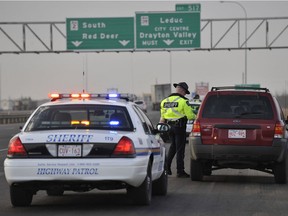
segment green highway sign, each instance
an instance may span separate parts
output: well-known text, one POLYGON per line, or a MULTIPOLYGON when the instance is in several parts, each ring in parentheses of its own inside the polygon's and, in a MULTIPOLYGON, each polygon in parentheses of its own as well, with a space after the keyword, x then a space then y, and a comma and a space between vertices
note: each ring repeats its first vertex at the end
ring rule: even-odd
POLYGON ((201 10, 201 4, 176 4, 176 11, 185 11, 196 12, 200 12, 201 10))
POLYGON ((136 49, 143 49, 147 50, 160 49, 181 49, 200 48, 200 13, 190 12, 166 12, 158 13, 150 12, 148 13, 136 13, 136 49))
POLYGON ((67 50, 102 50, 106 49, 113 50, 134 49, 134 17, 123 17, 119 18, 66 18, 66 29, 67 37, 66 41, 67 45, 67 50))

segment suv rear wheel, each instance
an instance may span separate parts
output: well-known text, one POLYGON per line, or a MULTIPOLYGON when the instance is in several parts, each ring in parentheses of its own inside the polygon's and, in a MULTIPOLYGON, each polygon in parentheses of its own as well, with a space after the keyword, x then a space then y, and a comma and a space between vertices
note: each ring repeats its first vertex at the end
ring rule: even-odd
POLYGON ((282 161, 275 164, 273 168, 274 178, 275 178, 275 182, 279 184, 286 184, 287 182, 287 166, 288 168, 287 164, 288 160, 287 159, 287 152, 284 156, 282 161))
POLYGON ((195 160, 191 159, 190 162, 190 177, 192 181, 202 181, 203 179, 203 165, 201 161, 197 160, 195 160))

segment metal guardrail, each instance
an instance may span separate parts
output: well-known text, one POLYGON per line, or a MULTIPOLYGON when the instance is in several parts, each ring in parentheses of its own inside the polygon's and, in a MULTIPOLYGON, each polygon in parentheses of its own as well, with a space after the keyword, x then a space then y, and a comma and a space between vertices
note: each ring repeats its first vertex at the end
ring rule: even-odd
POLYGON ((18 123, 22 123, 26 122, 30 115, 31 115, 32 111, 1 111, 0 114, 0 124, 9 124, 18 123))

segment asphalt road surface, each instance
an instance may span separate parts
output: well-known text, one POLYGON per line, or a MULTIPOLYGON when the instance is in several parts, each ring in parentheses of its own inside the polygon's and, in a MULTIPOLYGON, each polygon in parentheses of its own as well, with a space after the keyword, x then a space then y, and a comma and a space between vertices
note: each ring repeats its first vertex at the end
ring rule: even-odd
MULTIPOLYGON (((14 124, 12 125, 0 125, 0 154, 1 158, 0 173, 0 216, 14 216, 18 215, 25 216, 31 216, 35 215, 48 216, 99 215, 104 216, 117 215, 134 216, 149 215, 174 216, 176 215, 203 216, 275 216, 288 215, 288 185, 275 184, 273 176, 265 173, 251 170, 234 170, 230 169, 214 171, 211 176, 205 178, 204 182, 193 182, 188 178, 184 179, 176 177, 175 164, 175 159, 172 168, 173 175, 168 178, 168 194, 164 197, 157 196, 153 197, 151 206, 140 206, 134 205, 132 201, 127 198, 125 190, 113 191, 104 191, 94 190, 90 192, 81 193, 71 192, 65 192, 64 196, 58 197, 47 196, 43 190, 39 192, 33 197, 33 201, 31 207, 19 207, 15 208, 10 205, 9 188, 6 182, 3 170, 3 162, 6 154, 8 141, 14 133, 18 132, 19 125, 14 124)), ((187 144, 185 162, 186 170, 189 174, 189 147, 187 144)), ((157 122, 159 118, 158 112, 151 112, 149 115, 153 117, 153 122, 157 122)), ((167 143, 167 150, 169 147, 169 143, 167 143)))

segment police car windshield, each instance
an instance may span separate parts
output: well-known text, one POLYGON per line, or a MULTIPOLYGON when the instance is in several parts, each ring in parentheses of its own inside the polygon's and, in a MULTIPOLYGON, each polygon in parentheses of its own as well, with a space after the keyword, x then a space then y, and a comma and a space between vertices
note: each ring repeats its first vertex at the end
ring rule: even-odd
POLYGON ((96 105, 59 105, 55 106, 46 106, 40 107, 30 120, 25 130, 26 131, 51 130, 74 129, 88 129, 111 130, 116 130, 133 131, 132 123, 128 113, 125 107, 118 106, 96 105))

